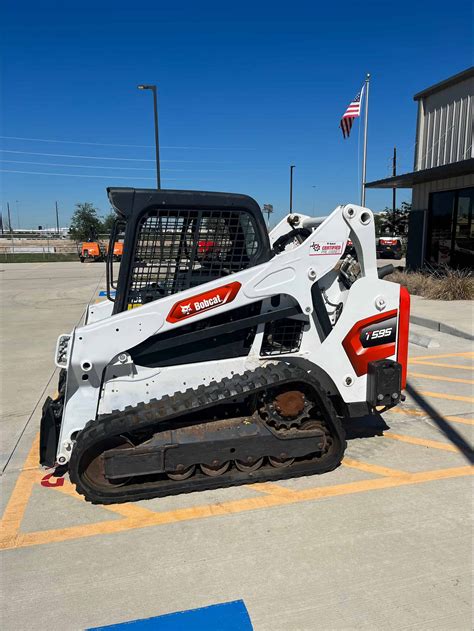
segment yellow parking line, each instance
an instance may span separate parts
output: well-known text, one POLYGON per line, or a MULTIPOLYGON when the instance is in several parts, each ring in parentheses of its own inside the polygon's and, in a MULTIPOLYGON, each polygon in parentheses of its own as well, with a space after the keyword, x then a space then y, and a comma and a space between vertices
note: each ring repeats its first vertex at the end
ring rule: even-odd
MULTIPOLYGON (((416 416, 429 417, 429 414, 423 411, 415 409, 407 408, 400 408, 396 407, 390 409, 390 412, 409 416, 416 416)), ((443 416, 442 418, 447 421, 451 421, 472 426, 474 423, 474 419, 468 418, 464 418, 453 416, 443 416)))
POLYGON ((282 506, 309 500, 317 500, 363 492, 386 489, 438 480, 460 477, 473 474, 474 468, 469 466, 444 469, 391 477, 384 477, 345 484, 313 488, 294 492, 291 496, 271 495, 187 508, 159 513, 153 513, 144 518, 131 518, 45 531, 19 533, 13 538, 3 539, 0 544, 4 549, 19 548, 69 540, 103 534, 109 534, 147 527, 219 516, 224 516, 252 510, 282 506))
MULTIPOLYGON (((178 522, 224 515, 265 508, 287 505, 303 501, 315 500, 436 480, 469 475, 474 472, 474 467, 462 467, 423 472, 414 474, 345 458, 344 464, 382 477, 343 484, 299 490, 293 490, 271 483, 255 484, 249 487, 266 494, 258 497, 162 512, 157 512, 132 504, 104 506, 104 509, 121 515, 123 519, 106 521, 50 530, 25 533, 20 532, 21 523, 34 485, 40 482, 44 472, 36 467, 37 460, 38 436, 34 442, 7 506, 1 524, 0 548, 11 549, 80 538, 178 522)), ((451 451, 458 451, 453 446, 443 443, 387 432, 386 437, 416 445, 451 451)), ((60 491, 83 502, 82 497, 76 494, 71 484, 66 479, 62 486, 50 488, 51 492, 60 491)))
POLYGON ((461 357, 465 356, 470 357, 474 356, 473 350, 468 352, 463 352, 443 354, 437 354, 421 356, 416 356, 412 357, 409 361, 415 363, 420 360, 431 359, 449 358, 454 357, 461 357))
POLYGON ((468 384, 473 385, 474 381, 469 379, 455 378, 435 375, 431 374, 414 372, 410 371, 409 374, 410 377, 416 377, 430 380, 439 381, 468 384))
POLYGON ((18 530, 21 524, 29 497, 34 484, 40 480, 44 473, 37 468, 37 455, 39 447, 39 434, 34 441, 26 460, 22 471, 17 480, 14 488, 1 520, 2 530, 5 536, 9 536, 18 530))
POLYGON ((428 391, 421 391, 420 393, 421 395, 436 398, 447 400, 457 401, 461 401, 470 403, 474 403, 474 398, 465 396, 428 391))
POLYGON ((27 469, 21 473, 16 483, 10 499, 1 520, 1 528, 2 536, 8 538, 13 537, 20 527, 32 489, 35 483, 39 482, 41 478, 44 474, 36 468, 34 469, 27 469))
POLYGON ((390 432, 384 432, 384 437, 396 440, 410 444, 420 446, 458 453, 459 451, 457 448, 450 444, 445 443, 406 435, 397 434, 390 432))
POLYGON ((251 485, 250 488, 263 493, 267 493, 271 495, 275 495, 281 497, 294 497, 295 491, 277 484, 269 482, 264 482, 262 483, 256 483, 251 485))
POLYGON ((383 476, 394 477, 402 477, 410 474, 408 472, 394 469, 382 466, 372 464, 351 459, 346 457, 342 463, 345 466, 369 473, 383 476))
POLYGON ((455 364, 449 364, 437 362, 425 361, 420 361, 418 362, 412 362, 412 364, 417 365, 428 366, 439 367, 447 369, 463 370, 467 370, 472 373, 473 369, 472 365, 470 366, 455 364))
MULTIPOLYGON (((134 504, 129 503, 127 504, 103 505, 101 508, 120 515, 127 518, 145 518, 154 513, 153 511, 134 504)), ((71 482, 66 478, 63 485, 59 487, 55 487, 58 491, 75 498, 81 501, 85 501, 84 497, 76 492, 75 488, 71 482)))

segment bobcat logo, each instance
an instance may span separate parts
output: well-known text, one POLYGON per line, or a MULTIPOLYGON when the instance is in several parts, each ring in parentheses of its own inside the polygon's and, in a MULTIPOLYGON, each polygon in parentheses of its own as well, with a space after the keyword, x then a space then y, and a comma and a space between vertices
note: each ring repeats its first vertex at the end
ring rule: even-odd
POLYGON ((183 315, 188 315, 192 312, 191 305, 190 303, 186 305, 181 305, 181 310, 183 315))

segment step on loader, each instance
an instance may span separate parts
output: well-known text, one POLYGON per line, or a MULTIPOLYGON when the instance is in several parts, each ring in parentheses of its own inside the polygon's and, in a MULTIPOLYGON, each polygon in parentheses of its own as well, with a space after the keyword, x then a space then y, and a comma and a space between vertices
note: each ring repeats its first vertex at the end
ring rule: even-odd
POLYGON ((84 324, 58 338, 55 360, 60 370, 59 397, 45 400, 41 424, 40 461, 43 466, 66 468, 78 492, 94 503, 124 502, 218 487, 330 472, 340 464, 346 447, 344 425, 355 417, 400 404, 406 379, 409 312, 409 294, 397 284, 382 279, 393 267, 377 270, 373 213, 369 209, 351 204, 337 207, 328 217, 318 218, 292 214, 285 217, 268 235, 260 207, 246 195, 209 192, 108 188, 108 196, 118 216, 107 253, 107 300, 88 307, 84 324), (118 234, 125 241, 118 278, 114 278, 113 251, 118 234))

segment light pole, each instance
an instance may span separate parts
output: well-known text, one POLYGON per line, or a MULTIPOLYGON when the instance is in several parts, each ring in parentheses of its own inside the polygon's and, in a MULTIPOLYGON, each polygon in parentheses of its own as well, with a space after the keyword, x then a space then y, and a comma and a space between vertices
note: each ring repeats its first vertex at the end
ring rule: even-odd
POLYGON ((57 231, 58 237, 60 232, 59 223, 58 205, 57 201, 56 200, 55 204, 56 216, 56 221, 57 231))
POLYGON ((292 212, 293 204, 293 170, 295 167, 295 165, 290 165, 290 207, 289 211, 291 215, 292 212))
POLYGON ((17 219, 18 229, 20 229, 20 222, 19 205, 19 200, 15 200, 17 215, 17 219))
POLYGON ((161 189, 160 165, 159 152, 159 143, 158 120, 157 88, 156 85, 138 85, 138 90, 151 90, 153 94, 154 114, 155 140, 156 161, 157 179, 157 188, 161 189))

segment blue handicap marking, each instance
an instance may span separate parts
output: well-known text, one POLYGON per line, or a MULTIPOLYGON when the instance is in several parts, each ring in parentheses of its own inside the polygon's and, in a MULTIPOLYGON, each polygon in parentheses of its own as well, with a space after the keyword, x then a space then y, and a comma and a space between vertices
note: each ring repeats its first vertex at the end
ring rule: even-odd
MULTIPOLYGON (((105 290, 103 290, 99 292, 99 296, 107 296, 107 291, 105 290)), ((115 296, 116 292, 115 290, 111 290, 110 293, 111 296, 115 296)))
POLYGON ((232 602, 217 604, 201 608, 167 614, 156 617, 125 622, 108 626, 92 628, 87 631, 117 630, 124 631, 253 631, 253 627, 243 600, 232 601, 232 602))

